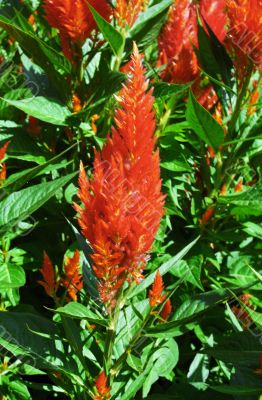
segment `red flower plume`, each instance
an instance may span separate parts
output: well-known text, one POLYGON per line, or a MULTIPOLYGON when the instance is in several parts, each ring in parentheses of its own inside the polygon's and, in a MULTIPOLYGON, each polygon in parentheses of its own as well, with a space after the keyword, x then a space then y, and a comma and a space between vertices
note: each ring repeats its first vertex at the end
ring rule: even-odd
POLYGON ((72 258, 68 257, 66 257, 64 267, 65 277, 61 280, 61 284, 66 288, 68 296, 68 298, 73 300, 74 301, 78 300, 77 299, 77 294, 82 288, 83 287, 82 276, 80 273, 80 264, 79 266, 80 258, 80 252, 76 249, 72 258))
POLYGON ((164 306, 161 312, 161 314, 160 314, 163 319, 163 320, 167 320, 172 310, 172 307, 170 299, 166 299, 168 300, 166 301, 164 306))
POLYGON ((132 27, 136 20, 139 14, 142 9, 145 2, 145 0, 116 0, 115 12, 115 16, 119 26, 124 27, 125 27, 126 23, 129 27, 132 27))
POLYGON ((6 142, 3 146, 3 147, 0 148, 0 162, 4 159, 7 149, 10 143, 10 141, 6 142))
MULTIPOLYGON (((208 84, 204 89, 202 87, 197 57, 194 51, 194 47, 198 48, 197 11, 197 6, 193 0, 181 0, 175 2, 170 8, 167 22, 163 28, 158 40, 159 50, 158 66, 167 65, 161 73, 161 78, 170 83, 183 84, 195 80, 196 81, 192 88, 194 93, 201 105, 208 109, 212 108, 217 101, 217 97, 212 90, 212 85, 208 84)), ((202 17, 207 23, 213 31, 219 40, 224 40, 225 36, 226 15, 224 11, 225 7, 225 0, 201 0, 199 6, 202 17)))
POLYGON ((47 253, 45 251, 44 254, 43 263, 41 268, 40 271, 43 277, 43 280, 37 282, 43 286, 47 295, 51 297, 54 297, 58 287, 58 283, 56 281, 56 276, 54 267, 47 253))
POLYGON ((168 17, 168 21, 165 25, 159 37, 158 43, 159 45, 159 54, 158 65, 166 64, 166 67, 161 75, 164 80, 174 83, 181 84, 189 82, 195 79, 198 74, 198 68, 197 59, 192 45, 197 46, 197 30, 196 7, 192 0, 181 0, 175 2, 170 8, 168 17))
MULTIPOLYGON (((139 280, 147 260, 147 253, 151 247, 163 213, 164 198, 161 192, 161 186, 159 160, 159 153, 155 149, 155 115, 153 111, 153 101, 152 90, 148 91, 148 83, 145 77, 140 55, 135 45, 134 52, 129 68, 129 77, 118 98, 120 105, 115 114, 115 121, 116 127, 112 129, 112 136, 108 136, 101 154, 95 152, 94 171, 93 179, 88 181, 83 166, 80 170, 79 185, 80 189, 78 195, 84 207, 74 206, 79 214, 79 221, 83 234, 89 241, 93 248, 94 272, 100 280, 100 293, 102 301, 106 304, 114 299, 118 290, 126 279, 130 281, 139 280)), ((111 303, 110 307, 115 305, 111 303)))
POLYGON ((95 396, 94 399, 95 400, 103 400, 110 399, 110 387, 107 387, 107 379, 106 375, 104 371, 102 371, 98 376, 96 380, 95 384, 97 391, 99 394, 99 396, 95 396))
POLYGON ((226 0, 227 6, 229 22, 228 41, 231 48, 235 53, 237 66, 240 70, 239 73, 241 74, 245 73, 245 68, 248 62, 248 57, 258 68, 262 68, 262 27, 261 23, 262 17, 262 4, 261 0, 226 0))
POLYGON ((166 295, 162 295, 162 293, 164 289, 164 285, 163 280, 160 274, 159 270, 158 270, 155 276, 154 282, 153 283, 152 288, 149 292, 149 301, 150 305, 152 308, 157 306, 158 305, 162 304, 166 297, 166 295))
POLYGON ((81 0, 44 0, 44 7, 47 20, 51 26, 58 29, 60 34, 63 51, 66 57, 72 61, 74 60, 74 55, 79 53, 79 49, 82 45, 86 38, 90 36, 92 30, 96 29, 96 24, 87 4, 88 3, 102 16, 106 19, 109 19, 111 10, 106 0, 87 0, 89 1, 81 0))
POLYGON ((10 141, 8 141, 0 148, 0 181, 4 181, 6 178, 6 167, 5 163, 2 163, 1 165, 1 162, 4 158, 8 147, 10 143, 10 141))

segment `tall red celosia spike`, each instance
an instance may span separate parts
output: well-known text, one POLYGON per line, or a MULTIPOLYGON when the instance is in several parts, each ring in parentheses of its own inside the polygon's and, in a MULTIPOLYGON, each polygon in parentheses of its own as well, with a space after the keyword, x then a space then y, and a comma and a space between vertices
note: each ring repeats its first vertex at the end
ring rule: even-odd
POLYGON ((149 302, 151 307, 154 307, 158 305, 162 304, 166 297, 166 295, 162 295, 162 293, 164 289, 164 285, 163 280, 159 271, 160 270, 158 270, 155 276, 154 282, 153 283, 152 288, 149 292, 149 302))
POLYGON ((83 166, 80 167, 79 188, 79 197, 82 203, 82 207, 76 205, 75 207, 79 214, 79 222, 83 233, 93 247, 94 272, 100 281, 100 295, 103 302, 109 304, 108 309, 113 307, 116 294, 125 281, 139 280, 147 260, 147 253, 151 247, 163 213, 164 198, 161 192, 160 167, 159 154, 155 149, 155 114, 153 110, 153 101, 152 90, 148 91, 148 83, 145 77, 141 58, 135 45, 134 52, 129 68, 128 80, 118 96, 120 105, 115 114, 115 126, 112 130, 112 136, 108 136, 101 153, 95 152, 94 172, 92 181, 87 179, 83 166))
POLYGON ((161 77, 166 81, 180 84, 189 82, 195 79, 198 74, 198 68, 197 59, 192 45, 197 46, 197 29, 196 6, 192 0, 182 0, 178 1, 174 1, 174 4, 170 8, 167 22, 163 28, 158 40, 159 50, 159 54, 158 65, 166 64, 166 67, 161 74, 161 77))
POLYGON ((167 299, 167 301, 165 303, 160 315, 161 315, 161 316, 165 321, 167 320, 169 316, 172 311, 172 305, 170 299, 167 299))
POLYGON ((78 300, 77 299, 77 293, 82 289, 83 285, 82 276, 80 273, 80 252, 77 250, 75 250, 73 257, 66 257, 64 265, 65 278, 61 279, 61 284, 66 288, 68 296, 68 298, 73 300, 74 301, 78 300))
POLYGON ((111 12, 111 10, 106 0, 49 0, 44 0, 44 8, 47 20, 51 26, 58 29, 60 34, 63 51, 67 58, 68 58, 73 62, 76 48, 81 47, 86 38, 90 36, 92 30, 96 28, 96 24, 92 15, 88 7, 88 3, 103 17, 108 20, 111 12))
POLYGON ((105 400, 110 399, 110 393, 109 393, 111 389, 107 385, 107 379, 106 375, 104 371, 102 371, 98 376, 95 383, 96 388, 99 395, 94 397, 94 400, 105 400))
POLYGON ((145 2, 145 0, 116 0, 115 11, 115 16, 119 26, 124 27, 125 27, 126 23, 129 27, 132 27, 136 20, 139 14, 142 9, 145 2))
POLYGON ((43 279, 44 280, 38 281, 39 284, 43 286, 47 295, 51 297, 54 297, 57 290, 58 285, 56 281, 56 276, 54 267, 47 253, 45 251, 44 254, 43 263, 40 271, 42 275, 43 279))
POLYGON ((229 20, 229 29, 227 34, 229 46, 235 51, 236 55, 235 59, 240 79, 245 75, 245 70, 248 63, 248 57, 258 68, 262 69, 262 23, 261 25, 262 17, 262 4, 260 0, 226 0, 227 8, 227 12, 229 20))

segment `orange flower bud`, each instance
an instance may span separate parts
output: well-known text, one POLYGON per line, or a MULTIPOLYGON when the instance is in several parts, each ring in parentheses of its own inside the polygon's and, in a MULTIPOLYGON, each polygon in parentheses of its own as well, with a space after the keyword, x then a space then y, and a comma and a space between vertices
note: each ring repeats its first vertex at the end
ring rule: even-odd
POLYGON ((162 295, 162 293, 164 289, 164 285, 163 280, 160 274, 159 270, 158 270, 155 276, 154 282, 153 283, 152 290, 149 291, 149 301, 150 305, 152 308, 157 306, 158 305, 162 304, 166 297, 166 295, 162 295))

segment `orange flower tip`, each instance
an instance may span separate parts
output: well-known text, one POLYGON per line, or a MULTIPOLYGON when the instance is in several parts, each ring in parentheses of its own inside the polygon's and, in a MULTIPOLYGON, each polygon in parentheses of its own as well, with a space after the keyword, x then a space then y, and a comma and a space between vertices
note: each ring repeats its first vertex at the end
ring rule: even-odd
POLYGON ((223 184, 220 190, 220 195, 222 196, 226 195, 227 189, 227 185, 225 184, 223 184))
POLYGON ((164 289, 164 285, 162 277, 159 271, 160 270, 158 270, 155 276, 154 282, 153 283, 152 288, 149 292, 149 301, 150 305, 152 308, 157 306, 160 304, 162 304, 166 297, 165 295, 162 295, 162 293, 164 289))
POLYGON ((51 297, 54 297, 56 293, 58 287, 58 283, 56 281, 56 276, 54 267, 47 253, 45 252, 44 251, 43 261, 42 268, 41 266, 40 273, 42 274, 43 280, 37 282, 41 285, 42 285, 45 290, 46 294, 51 297))
POLYGON ((101 396, 101 399, 105 399, 110 398, 109 391, 110 393, 111 388, 107 386, 107 377, 104 371, 102 371, 98 376, 95 383, 95 386, 99 395, 101 396))
POLYGON ((235 193, 239 193, 243 191, 243 181, 242 177, 236 185, 235 184, 234 191, 235 193))
POLYGON ((215 208, 216 207, 212 206, 208 208, 205 212, 200 219, 200 223, 204 224, 204 225, 208 223, 208 222, 213 216, 215 212, 215 208))
POLYGON ((81 100, 79 98, 77 94, 74 94, 72 98, 73 112, 76 113, 81 112, 82 108, 81 100))
POLYGON ((75 251, 72 257, 67 257, 65 258, 64 269, 64 276, 61 280, 61 282, 62 286, 66 289, 68 297, 68 301, 69 300, 77 301, 77 295, 79 291, 83 288, 83 285, 82 274, 80 274, 80 254, 79 250, 75 250, 75 251))
POLYGON ((6 154, 8 146, 10 145, 11 141, 7 141, 0 149, 0 163, 2 159, 3 160, 6 154))

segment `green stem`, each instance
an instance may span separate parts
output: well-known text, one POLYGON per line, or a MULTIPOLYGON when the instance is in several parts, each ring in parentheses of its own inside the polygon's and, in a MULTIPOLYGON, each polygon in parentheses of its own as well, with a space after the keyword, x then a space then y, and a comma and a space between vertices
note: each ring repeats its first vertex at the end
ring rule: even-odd
POLYGON ((119 71, 121 64, 124 52, 126 40, 126 31, 123 29, 121 32, 121 33, 123 37, 123 43, 116 57, 113 68, 114 71, 119 71))
POLYGON ((124 352, 118 359, 114 365, 111 371, 111 375, 114 377, 118 373, 121 368, 122 363, 124 362, 128 355, 132 350, 132 349, 137 342, 140 338, 142 332, 148 321, 151 316, 151 308, 150 311, 146 316, 140 328, 137 333, 131 340, 128 346, 124 352))
POLYGON ((111 368, 113 352, 114 345, 116 337, 116 332, 120 313, 125 301, 123 295, 123 289, 121 289, 118 294, 117 301, 115 307, 112 312, 110 322, 108 327, 107 334, 105 342, 104 368, 106 374, 109 378, 110 381, 111 379, 111 368))
POLYGON ((242 109, 242 103, 246 94, 249 84, 252 75, 253 67, 253 66, 252 62, 249 62, 247 73, 245 80, 236 103, 235 109, 232 116, 230 123, 229 122, 228 133, 229 137, 231 137, 235 129, 236 123, 238 119, 242 109))

